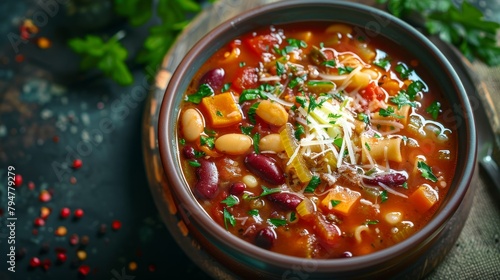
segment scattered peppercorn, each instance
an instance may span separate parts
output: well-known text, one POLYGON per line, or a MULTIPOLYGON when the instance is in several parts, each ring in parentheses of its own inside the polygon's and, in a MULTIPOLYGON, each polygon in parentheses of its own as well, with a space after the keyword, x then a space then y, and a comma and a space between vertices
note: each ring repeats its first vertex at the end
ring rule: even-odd
POLYGON ((121 223, 119 220, 114 220, 112 223, 112 229, 116 231, 120 229, 122 224, 121 223))
POLYGON ((52 196, 51 196, 50 192, 46 190, 42 190, 39 195, 39 201, 43 202, 47 202, 50 201, 52 196))
POLYGON ((79 208, 80 209, 76 209, 73 214, 74 216, 74 218, 79 219, 82 217, 83 217, 84 213, 84 211, 83 210, 79 208))
POLYGON ((87 265, 81 265, 78 269, 79 274, 83 275, 84 276, 88 275, 90 272, 90 267, 87 265))
POLYGON ((37 217, 36 219, 35 217, 34 224, 35 226, 40 227, 44 226, 45 224, 45 220, 39 217, 37 217))
POLYGON ((78 169, 82 167, 82 163, 83 163, 81 159, 75 159, 74 161, 73 159, 72 168, 74 169, 78 169))
POLYGON ((71 213, 70 209, 66 207, 65 207, 61 209, 60 212, 60 218, 64 219, 69 217, 71 213))
POLYGON ((29 265, 30 263, 30 267, 34 267, 32 268, 40 266, 41 262, 39 258, 36 257, 32 257, 30 260, 29 265))
POLYGON ((16 174, 14 177, 14 186, 16 187, 20 187, 22 185, 23 181, 23 179, 21 175, 20 174, 16 174))

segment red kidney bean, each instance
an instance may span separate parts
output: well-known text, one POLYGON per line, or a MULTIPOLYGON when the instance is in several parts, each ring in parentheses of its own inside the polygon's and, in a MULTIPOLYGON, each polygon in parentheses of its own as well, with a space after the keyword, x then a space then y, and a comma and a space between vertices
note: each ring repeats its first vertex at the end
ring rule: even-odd
POLYGON ((232 184, 229 191, 231 195, 239 195, 243 193, 246 187, 246 185, 242 182, 236 182, 232 184))
POLYGON ((285 178, 283 170, 279 167, 274 159, 270 157, 266 156, 262 154, 251 153, 246 156, 244 162, 247 169, 267 182, 272 184, 277 185, 285 183, 285 178))
POLYGON ((268 195, 267 198, 274 203, 280 206, 282 209, 287 210, 295 210, 297 206, 302 200, 302 198, 295 194, 284 192, 280 192, 282 193, 276 193, 268 195))
POLYGON ((185 158, 190 160, 195 159, 195 151, 194 147, 189 145, 185 145, 183 148, 182 152, 185 158))
POLYGON ((364 181, 365 183, 374 185, 378 185, 379 182, 384 184, 388 186, 398 186, 404 184, 405 181, 406 183, 407 178, 406 176, 400 173, 387 173, 389 174, 377 175, 372 178, 365 178, 364 181))
POLYGON ((276 237, 276 236, 275 232, 271 229, 266 227, 258 231, 258 232, 255 238, 255 244, 260 247, 266 249, 270 249, 272 246, 276 237))
POLYGON ((208 84, 214 91, 219 89, 222 87, 224 78, 225 76, 225 72, 223 68, 216 68, 208 71, 204 74, 200 80, 200 85, 203 84, 208 84))
POLYGON ((215 196, 218 189, 218 171, 215 163, 204 159, 199 159, 200 166, 196 170, 196 174, 198 178, 198 182, 196 183, 194 188, 195 190, 195 194, 199 197, 203 199, 210 199, 215 196))

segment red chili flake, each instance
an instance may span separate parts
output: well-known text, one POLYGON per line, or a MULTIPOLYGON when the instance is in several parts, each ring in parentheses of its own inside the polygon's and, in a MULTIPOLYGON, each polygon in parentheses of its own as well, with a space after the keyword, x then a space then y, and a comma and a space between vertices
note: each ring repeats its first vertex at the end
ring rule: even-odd
POLYGON ((73 159, 72 167, 73 169, 77 169, 81 168, 83 163, 81 159, 75 159, 74 161, 73 159))
POLYGON ((79 236, 76 234, 72 234, 69 239, 69 243, 74 246, 75 244, 76 246, 79 242, 79 236))
POLYGON ((150 264, 148 267, 148 269, 150 272, 154 272, 156 270, 156 266, 154 264, 150 264))
POLYGON ((67 259, 67 255, 63 252, 58 252, 56 256, 58 262, 62 263, 66 261, 67 259))
POLYGON ((51 212, 51 209, 47 207, 44 207, 44 206, 40 208, 40 217, 43 219, 47 219, 51 212))
POLYGON ((49 191, 45 190, 42 190, 39 195, 39 200, 42 202, 46 202, 50 201, 52 196, 49 191))
POLYGON ((31 181, 29 183, 28 181, 28 186, 29 190, 34 190, 35 188, 35 183, 31 181))
POLYGON ((64 219, 69 217, 71 213, 71 210, 69 208, 65 207, 61 209, 60 212, 60 218, 64 219))
POLYGON ((41 263, 41 265, 44 270, 48 270, 50 267, 52 263, 51 263, 50 259, 44 259, 41 263))
POLYGON ((32 257, 30 260, 29 265, 30 263, 30 267, 38 267, 41 263, 40 259, 37 257, 32 257))
POLYGON ((45 224, 45 220, 39 217, 37 217, 36 219, 35 217, 34 224, 35 226, 40 227, 44 226, 45 224))
POLYGON ((75 183, 76 185, 77 181, 76 177, 72 176, 70 178, 70 183, 74 185, 75 183))
POLYGON ((82 216, 83 218, 84 212, 83 210, 79 208, 80 209, 77 209, 75 210, 73 216, 74 214, 74 218, 80 219, 82 216))
POLYGON ((89 274, 90 272, 90 267, 87 265, 82 265, 78 268, 78 272, 82 275, 85 276, 89 274))
POLYGON ((20 174, 16 174, 14 177, 14 186, 16 187, 20 187, 22 185, 23 181, 23 179, 21 175, 20 174))
POLYGON ((114 220, 112 223, 112 229, 116 231, 120 229, 122 225, 120 221, 118 220, 114 220))
POLYGON ((58 143, 60 139, 59 136, 55 135, 57 136, 53 136, 52 140, 54 143, 58 143))

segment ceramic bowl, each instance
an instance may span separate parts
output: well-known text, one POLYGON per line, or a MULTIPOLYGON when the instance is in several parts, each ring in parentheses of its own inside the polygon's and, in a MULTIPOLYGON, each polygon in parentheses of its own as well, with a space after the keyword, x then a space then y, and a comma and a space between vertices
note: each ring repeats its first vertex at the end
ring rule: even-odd
POLYGON ((160 110, 158 129, 158 142, 162 163, 175 203, 189 232, 206 252, 234 275, 241 278, 288 279, 331 279, 394 278, 417 279, 423 277, 441 262, 456 241, 467 217, 472 204, 473 190, 470 183, 476 166, 476 136, 471 107, 461 81, 448 61, 426 37, 404 22, 378 9, 355 3, 326 0, 307 1, 283 1, 262 6, 243 13, 226 21, 208 33, 190 50, 174 72, 168 84, 160 110), (180 160, 176 137, 176 124, 183 95, 191 80, 202 64, 217 50, 232 39, 260 27, 298 21, 324 21, 341 22, 353 25, 367 36, 382 36, 404 49, 421 62, 438 83, 441 90, 453 109, 452 117, 456 118, 459 143, 459 156, 454 179, 448 193, 438 211, 426 226, 408 239, 387 249, 364 256, 342 259, 315 260, 287 256, 259 248, 232 235, 213 221, 198 203, 185 180, 179 164, 180 160))

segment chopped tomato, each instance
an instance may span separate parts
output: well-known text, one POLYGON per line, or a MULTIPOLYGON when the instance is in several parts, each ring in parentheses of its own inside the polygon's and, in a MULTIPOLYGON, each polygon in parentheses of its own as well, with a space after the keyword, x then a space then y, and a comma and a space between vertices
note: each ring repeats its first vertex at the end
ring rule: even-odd
POLYGON ((250 48, 253 51, 258 55, 260 56, 263 52, 268 52, 272 49, 274 45, 279 43, 279 40, 275 37, 269 34, 265 34, 267 35, 261 35, 250 38, 245 41, 245 42, 250 48))
POLYGON ((370 82, 368 85, 362 93, 363 98, 367 100, 367 101, 371 101, 375 99, 382 101, 385 97, 385 93, 383 91, 376 83, 377 82, 370 82))
POLYGON ((258 83, 258 76, 256 71, 254 67, 246 66, 239 69, 236 75, 236 77, 232 83, 232 87, 238 92, 240 92, 245 89, 248 89, 257 87, 258 83))

